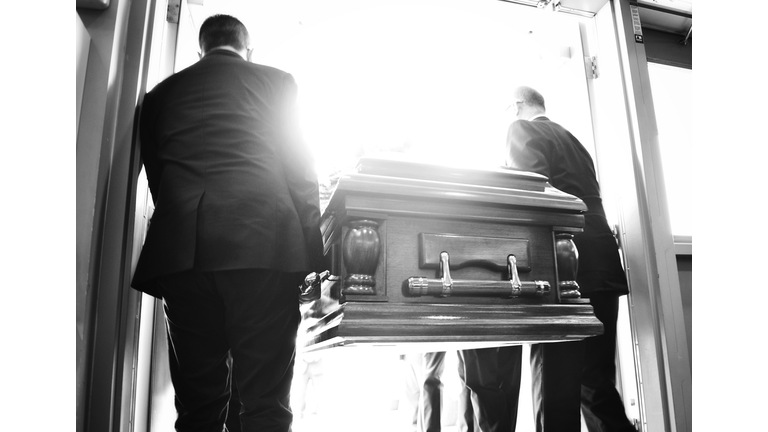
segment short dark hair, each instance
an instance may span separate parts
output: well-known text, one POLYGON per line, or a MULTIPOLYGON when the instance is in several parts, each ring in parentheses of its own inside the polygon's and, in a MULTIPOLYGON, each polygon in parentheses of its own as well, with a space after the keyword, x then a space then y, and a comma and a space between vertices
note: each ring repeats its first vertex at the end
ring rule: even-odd
POLYGON ((223 46, 230 46, 239 51, 246 50, 250 44, 250 39, 249 34, 244 24, 236 18, 228 15, 220 14, 209 16, 200 27, 199 38, 199 44, 202 51, 207 52, 215 48, 223 46))
POLYGON ((536 107, 546 111, 545 102, 543 96, 539 92, 534 89, 530 87, 524 86, 520 86, 515 90, 514 94, 518 101, 521 101, 530 106, 536 107))

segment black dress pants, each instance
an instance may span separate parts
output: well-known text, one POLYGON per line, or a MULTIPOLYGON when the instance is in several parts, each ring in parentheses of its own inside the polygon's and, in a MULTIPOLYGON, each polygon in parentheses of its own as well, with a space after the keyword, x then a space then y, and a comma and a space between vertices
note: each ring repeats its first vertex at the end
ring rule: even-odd
POLYGON ((222 432, 226 420, 232 380, 236 382, 241 407, 239 415, 242 431, 289 431, 292 420, 290 405, 290 391, 295 353, 296 334, 300 319, 297 288, 303 275, 255 269, 210 272, 189 271, 161 278, 161 284, 169 342, 169 357, 171 377, 175 392, 175 403, 178 415, 175 425, 178 432, 198 431, 222 432))
POLYGON ((583 361, 583 344, 579 341, 575 342, 541 343, 531 345, 531 353, 530 358, 532 385, 532 400, 536 432, 580 432, 581 428, 580 397, 580 383, 583 361))
POLYGON ((420 394, 418 425, 418 430, 422 432, 439 432, 441 429, 441 416, 442 394, 442 376, 444 369, 445 352, 428 352, 423 354, 422 359, 422 384, 420 394))
POLYGON ((611 294, 598 294, 590 296, 590 301, 593 307, 595 315, 604 325, 604 334, 588 338, 581 342, 584 346, 584 366, 582 375, 581 398, 581 405, 587 427, 590 432, 636 432, 635 428, 628 419, 620 396, 616 388, 616 368, 615 364, 616 350, 616 326, 618 315, 618 306, 619 296, 611 294))
POLYGON ((471 420, 460 411, 458 415, 464 419, 459 423, 467 429, 471 428, 484 432, 507 432, 514 431, 516 426, 521 376, 522 345, 458 351, 460 369, 458 374, 470 393, 471 407, 475 418, 471 420))
POLYGON ((473 407, 472 409, 471 391, 466 385, 464 357, 459 351, 457 358, 458 373, 461 384, 460 391, 457 400, 457 410, 458 414, 456 423, 458 432, 471 432, 480 431, 480 429, 476 422, 473 407))
MULTIPOLYGON (((460 362, 465 364, 459 375, 470 390, 474 420, 464 419, 461 431, 501 432, 516 431, 521 376, 522 346, 503 347, 460 351, 460 362)), ((537 432, 579 432, 581 427, 580 402, 580 381, 582 366, 583 347, 580 342, 535 344, 531 346, 532 401, 537 432)))

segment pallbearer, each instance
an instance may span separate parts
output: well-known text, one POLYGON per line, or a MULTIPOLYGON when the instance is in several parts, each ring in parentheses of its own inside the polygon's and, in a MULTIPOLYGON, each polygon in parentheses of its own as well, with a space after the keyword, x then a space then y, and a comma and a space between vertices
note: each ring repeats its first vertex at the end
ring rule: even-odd
POLYGON ((297 86, 289 73, 250 62, 250 40, 245 26, 233 16, 214 15, 203 22, 200 29, 201 61, 159 83, 142 101, 140 124, 141 154, 156 208, 131 286, 163 300, 170 343, 170 370, 176 396, 176 431, 221 431, 227 416, 239 416, 243 431, 287 431, 290 427, 289 391, 292 377, 296 330, 300 320, 297 287, 308 272, 323 270, 318 187, 309 150, 301 138, 295 116, 297 86), (241 403, 228 409, 233 378, 241 403))
POLYGON ((615 385, 616 324, 619 297, 628 293, 626 278, 621 264, 616 241, 606 220, 592 158, 582 144, 566 129, 547 118, 544 99, 540 93, 530 87, 519 87, 514 93, 515 99, 511 108, 517 119, 509 128, 507 142, 507 166, 546 175, 554 187, 580 198, 587 206, 584 231, 573 236, 573 242, 578 250, 578 270, 576 281, 582 296, 590 299, 596 315, 604 325, 604 333, 577 343, 532 345, 531 351, 537 430, 580 430, 579 400, 590 432, 605 431, 635 431, 626 414, 615 385), (584 355, 583 368, 570 373, 562 373, 577 366, 580 356, 584 355), (572 379, 580 376, 581 381, 572 379))

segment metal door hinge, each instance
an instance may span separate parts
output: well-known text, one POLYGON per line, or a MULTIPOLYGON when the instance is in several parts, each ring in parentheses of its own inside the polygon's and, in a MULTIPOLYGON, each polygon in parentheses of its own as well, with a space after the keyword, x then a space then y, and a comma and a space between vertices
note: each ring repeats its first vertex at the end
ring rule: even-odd
POLYGON ((593 57, 587 57, 585 58, 589 73, 591 70, 591 78, 596 80, 599 76, 599 72, 597 60, 596 56, 591 56, 593 57))

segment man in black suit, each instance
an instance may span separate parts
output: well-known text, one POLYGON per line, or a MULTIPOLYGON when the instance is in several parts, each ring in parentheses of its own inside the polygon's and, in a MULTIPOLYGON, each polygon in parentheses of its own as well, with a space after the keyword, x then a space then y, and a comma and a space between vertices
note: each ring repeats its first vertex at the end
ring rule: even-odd
MULTIPOLYGON (((616 323, 618 312, 618 297, 628 293, 626 278, 621 264, 616 241, 607 223, 592 158, 580 142, 564 128, 546 117, 545 102, 540 93, 530 87, 518 87, 514 93, 515 101, 510 108, 516 119, 509 127, 506 146, 507 154, 506 164, 510 167, 546 175, 551 185, 562 191, 580 197, 587 206, 584 231, 573 238, 579 252, 577 282, 584 297, 590 298, 596 316, 604 325, 604 334, 578 342, 532 344, 531 351, 532 391, 536 430, 540 432, 580 432, 582 408, 589 432, 636 432, 627 418, 615 384, 616 323)), ((476 421, 483 432, 514 431, 520 386, 520 368, 522 350, 518 345, 477 350, 460 351, 464 361, 463 380, 472 393, 476 421)))
POLYGON ((298 286, 306 275, 323 267, 318 184, 310 153, 300 134, 296 116, 296 85, 290 73, 250 62, 249 35, 244 25, 234 17, 215 14, 200 26, 201 61, 165 79, 143 98, 140 117, 141 153, 155 209, 131 286, 163 300, 169 339, 170 372, 176 395, 177 431, 223 430, 233 380, 236 384, 242 407, 239 414, 243 431, 288 431, 293 418, 288 404, 299 319, 298 286))
POLYGON ((627 281, 621 263, 616 240, 607 223, 592 158, 585 148, 569 131, 547 118, 544 99, 540 93, 529 87, 519 87, 514 92, 515 99, 511 108, 517 119, 509 127, 507 139, 507 165, 514 168, 538 173, 547 176, 551 185, 564 192, 577 196, 587 205, 584 231, 574 237, 579 256, 577 279, 582 296, 590 299, 596 316, 604 324, 604 334, 578 342, 532 345, 531 350, 531 364, 533 376, 534 406, 537 413, 537 426, 544 430, 568 430, 579 431, 579 398, 588 428, 591 432, 623 431, 636 431, 628 419, 615 385, 616 326, 619 297, 628 293, 627 281), (575 364, 583 349, 583 368, 575 376, 581 380, 579 389, 566 371, 575 364), (557 408, 557 416, 547 415, 557 408))

